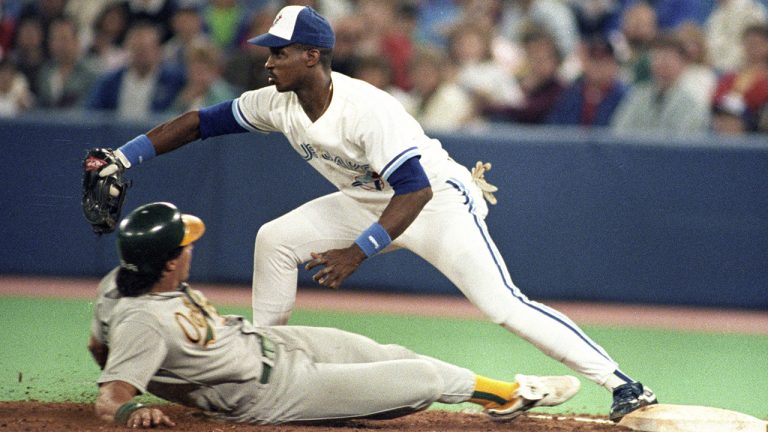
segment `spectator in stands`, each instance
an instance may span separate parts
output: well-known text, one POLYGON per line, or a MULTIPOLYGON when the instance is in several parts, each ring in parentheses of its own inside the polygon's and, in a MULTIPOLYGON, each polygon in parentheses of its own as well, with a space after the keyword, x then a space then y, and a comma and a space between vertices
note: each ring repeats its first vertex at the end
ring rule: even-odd
POLYGON ((557 46, 562 58, 566 58, 574 51, 579 40, 579 35, 576 20, 572 11, 565 3, 558 0, 516 0, 504 2, 498 27, 499 33, 510 40, 519 41, 527 34, 535 30, 545 32, 551 35, 557 46))
POLYGON ((41 19, 35 16, 28 16, 19 20, 16 32, 12 51, 10 57, 12 58, 17 70, 24 75, 29 86, 33 91, 37 86, 37 78, 40 70, 46 59, 46 55, 44 45, 44 38, 43 25, 41 19))
POLYGON ((8 10, 6 3, 0 0, 0 59, 6 58, 12 48, 13 36, 15 29, 16 19, 8 10))
POLYGON ((67 0, 65 11, 65 16, 69 18, 73 19, 79 30, 79 38, 84 48, 90 46, 93 40, 93 27, 96 20, 103 9, 111 3, 115 2, 115 0, 67 0))
POLYGON ((656 13, 658 27, 661 32, 673 32, 678 30, 680 26, 686 23, 695 23, 699 24, 703 22, 709 14, 711 6, 706 1, 698 0, 654 0, 651 2, 656 13))
POLYGON ((458 26, 451 35, 449 45, 449 55, 453 63, 458 66, 457 83, 479 103, 486 101, 494 105, 509 106, 520 106, 523 102, 524 96, 513 74, 500 63, 494 60, 492 49, 492 32, 488 32, 488 27, 475 26, 471 21, 458 26))
POLYGON ((744 59, 742 63, 736 70, 722 75, 717 84, 714 95, 714 105, 719 104, 723 98, 734 99, 738 97, 742 99, 748 112, 757 115, 768 102, 768 24, 754 24, 744 31, 742 39, 742 50, 744 54, 744 59))
POLYGON ((449 36, 456 23, 461 21, 463 9, 462 0, 422 0, 417 3, 417 18, 416 27, 414 31, 414 41, 419 45, 433 46, 439 49, 447 49, 449 36))
POLYGON ((408 112, 416 112, 415 101, 413 97, 392 83, 392 76, 391 67, 388 61, 384 58, 380 56, 370 56, 361 58, 351 76, 358 79, 368 82, 376 87, 389 93, 403 105, 408 112))
POLYGON ((332 63, 332 70, 351 76, 356 69, 363 55, 360 43, 365 30, 363 21, 356 15, 348 15, 341 18, 334 22, 333 26, 336 37, 336 41, 332 63))
POLYGON ((388 2, 377 0, 358 0, 358 12, 364 28, 363 37, 359 45, 362 55, 370 55, 379 54, 387 58, 390 63, 392 70, 393 83, 403 89, 409 89, 411 85, 407 67, 413 55, 413 46, 411 38, 415 21, 408 9, 399 9, 397 2, 388 2))
POLYGON ((176 0, 124 0, 124 4, 126 8, 128 20, 128 26, 131 27, 137 23, 149 22, 154 24, 160 30, 161 42, 167 41, 172 35, 171 19, 177 7, 176 0))
POLYGON ((558 71, 562 58, 559 50, 554 40, 549 34, 539 31, 531 31, 523 37, 523 45, 525 50, 526 62, 525 69, 518 81, 524 95, 523 103, 517 106, 498 105, 485 101, 481 106, 481 111, 488 120, 529 124, 543 124, 565 88, 558 77, 558 71))
POLYGON ((760 112, 757 117, 757 132, 762 133, 768 133, 768 106, 767 104, 760 112))
POLYGON ((454 35, 467 26, 484 29, 489 39, 494 39, 499 36, 497 29, 503 8, 503 2, 500 0, 462 0, 462 7, 460 15, 444 30, 447 43, 444 49, 449 50, 454 35))
POLYGON ((690 92, 696 96, 698 100, 706 104, 711 102, 717 80, 717 75, 714 70, 709 61, 703 29, 699 25, 692 22, 688 22, 679 26, 675 33, 683 45, 685 51, 688 64, 682 78, 684 85, 690 92))
POLYGON ((13 117, 30 108, 33 103, 33 96, 29 89, 29 86, 25 77, 22 73, 18 72, 14 64, 9 58, 0 60, 0 117, 13 117))
POLYGON ((38 106, 44 108, 72 108, 81 106, 93 83, 96 78, 96 73, 89 67, 81 56, 78 28, 73 20, 68 18, 59 18, 51 23, 48 42, 51 58, 41 69, 37 82, 37 96, 38 106))
POLYGON ((244 7, 236 0, 210 0, 208 6, 203 13, 205 25, 208 30, 211 40, 219 48, 229 52, 237 47, 238 43, 238 30, 242 23, 243 17, 247 17, 244 7))
POLYGON ((582 61, 583 74, 565 90, 562 96, 558 100, 548 118, 549 124, 566 125, 597 126, 604 127, 609 126, 614 112, 628 90, 627 84, 620 80, 619 67, 614 48, 606 37, 594 36, 585 41, 579 50, 582 61))
POLYGON ((579 26, 579 30, 584 37, 597 34, 608 37, 612 37, 614 33, 620 31, 621 18, 625 11, 640 2, 644 2, 652 6, 655 12, 658 29, 665 32, 675 31, 683 24, 690 22, 702 25, 711 12, 713 0, 591 0, 587 1, 581 0, 568 0, 568 3, 574 10, 579 26))
POLYGON ((92 39, 87 51, 86 58, 92 69, 102 73, 112 71, 125 65, 127 58, 127 53, 122 47, 128 27, 128 14, 122 3, 110 3, 103 7, 93 22, 92 39))
POLYGON ((567 2, 573 12, 579 33, 583 38, 588 39, 592 37, 610 37, 614 33, 619 31, 621 16, 623 11, 622 2, 618 0, 596 1, 568 0, 567 2))
POLYGON ((765 104, 757 115, 756 123, 757 122, 756 126, 757 132, 762 133, 768 133, 768 104, 765 104))
POLYGON ((649 81, 651 75, 650 66, 649 50, 658 33, 655 10, 645 1, 640 1, 625 10, 622 16, 621 33, 621 50, 620 55, 623 65, 622 75, 624 80, 631 83, 637 83, 649 81))
POLYGON ((188 45, 185 52, 185 62, 187 70, 187 80, 186 84, 174 101, 172 108, 176 113, 182 113, 191 110, 197 110, 223 101, 232 99, 237 96, 233 88, 221 78, 222 57, 219 50, 210 42, 198 39, 188 45))
POLYGON ((713 132, 720 135, 742 135, 748 132, 754 131, 756 126, 756 118, 748 109, 742 96, 738 94, 730 94, 714 102, 712 109, 712 120, 711 127, 713 132))
POLYGON ((686 54, 681 42, 675 37, 668 35, 662 35, 654 43, 651 49, 651 68, 652 76, 649 82, 635 83, 615 112, 612 123, 613 130, 619 133, 629 133, 644 132, 670 134, 683 134, 707 131, 709 121, 709 107, 701 102, 682 85, 681 77, 686 67, 686 54))
POLYGON ((453 81, 453 71, 450 62, 442 50, 424 47, 414 57, 410 66, 410 72, 413 82, 413 87, 409 94, 415 99, 415 109, 411 113, 419 122, 425 130, 434 131, 447 131, 456 130, 471 123, 475 118, 475 111, 470 96, 453 81))
MULTIPOLYGON (((309 6, 316 10, 330 22, 332 23, 339 19, 352 13, 357 0, 284 0, 285 5, 290 5, 309 6)), ((275 6, 274 1, 272 6, 275 6)), ((412 0, 405 0, 409 2, 412 0)))
MULTIPOLYGON (((39 18, 42 30, 42 41, 48 40, 48 30, 51 23, 56 19, 64 17, 65 9, 67 4, 67 0, 33 0, 28 2, 22 7, 19 17, 20 21, 30 17, 39 18)), ((43 48, 46 55, 48 55, 47 48, 43 42, 43 48)))
POLYGON ((190 45, 195 42, 208 40, 207 36, 204 32, 203 25, 203 19, 198 8, 189 6, 185 6, 177 9, 171 18, 172 36, 164 45, 164 53, 165 61, 169 64, 179 68, 185 71, 185 52, 190 45))
MULTIPOLYGON (((223 74, 224 79, 239 92, 263 87, 268 85, 268 72, 264 66, 270 54, 269 48, 243 42, 238 50, 227 56, 223 74)), ((247 35, 267 33, 277 12, 268 7, 254 13, 250 19, 247 35)))
POLYGON ((737 68, 742 64, 744 54, 742 50, 742 36, 745 29, 753 24, 766 22, 766 7, 758 0, 717 0, 717 5, 706 22, 707 43, 713 66, 720 72, 731 71, 737 68))
POLYGON ((124 119, 142 119, 153 113, 158 114, 168 110, 185 83, 183 75, 176 69, 169 67, 162 62, 161 30, 150 23, 137 23, 134 27, 130 28, 126 37, 125 44, 129 54, 128 65, 104 76, 96 83, 89 97, 87 105, 89 109, 109 111, 114 112, 124 119))

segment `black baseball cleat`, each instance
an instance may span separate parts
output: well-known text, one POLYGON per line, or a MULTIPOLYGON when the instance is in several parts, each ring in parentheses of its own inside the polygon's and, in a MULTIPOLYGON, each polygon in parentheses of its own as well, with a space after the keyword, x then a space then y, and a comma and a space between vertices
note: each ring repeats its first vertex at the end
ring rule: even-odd
POLYGON ((657 399, 653 391, 649 388, 645 387, 639 382, 631 382, 616 387, 613 391, 613 401, 609 417, 613 422, 618 422, 626 415, 642 407, 657 403, 657 399))

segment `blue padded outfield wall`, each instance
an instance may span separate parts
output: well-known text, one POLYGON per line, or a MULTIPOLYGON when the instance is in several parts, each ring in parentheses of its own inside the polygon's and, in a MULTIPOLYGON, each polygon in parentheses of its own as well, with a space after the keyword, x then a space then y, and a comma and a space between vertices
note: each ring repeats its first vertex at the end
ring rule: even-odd
MULTIPOLYGON (((768 138, 728 139, 705 137, 683 140, 617 137, 602 133, 565 129, 513 129, 439 137, 455 159, 469 166, 479 159, 494 163, 487 180, 499 187, 499 205, 492 206, 487 222, 518 286, 531 298, 738 307, 768 310, 768 138)), ((127 211, 148 201, 167 200, 204 219, 209 229, 197 247, 192 281, 249 283, 251 277, 253 242, 258 227, 306 201, 334 190, 294 152, 280 134, 226 136, 195 143, 128 171, 134 183, 126 201, 127 211)), ((66 117, 59 114, 0 121, 1 179, 0 274, 94 277, 102 275, 116 263, 114 235, 94 236, 81 214, 81 159, 89 146, 117 146, 149 128, 150 124, 113 124, 101 117, 66 117)), ((457 293, 456 289, 442 276, 411 252, 401 251, 368 260, 344 285, 353 288, 431 293, 457 293)), ((301 271, 300 283, 311 284, 310 273, 301 271)))

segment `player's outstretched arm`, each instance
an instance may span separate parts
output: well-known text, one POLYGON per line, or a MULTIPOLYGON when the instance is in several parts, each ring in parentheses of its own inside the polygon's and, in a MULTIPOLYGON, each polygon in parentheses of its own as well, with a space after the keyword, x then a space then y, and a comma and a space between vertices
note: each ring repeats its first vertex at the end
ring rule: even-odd
POLYGON ((169 121, 163 123, 155 127, 146 134, 153 146, 157 155, 169 152, 186 144, 194 141, 200 138, 200 122, 199 111, 190 111, 179 116, 169 121))
POLYGON ((101 385, 95 408, 97 416, 102 420, 133 428, 150 428, 160 426, 174 427, 175 423, 159 409, 147 407, 131 400, 139 391, 132 385, 123 381, 111 381, 101 385))
POLYGON ((166 153, 200 138, 200 118, 199 111, 190 111, 155 127, 146 134, 140 135, 129 141, 115 150, 107 150, 116 162, 107 164, 97 170, 100 177, 107 177, 119 172, 123 172, 127 169, 150 159, 160 154, 166 153))
POLYGON ((228 134, 249 132, 239 122, 233 112, 238 100, 228 100, 215 105, 187 112, 168 121, 158 125, 145 134, 140 135, 129 141, 113 152, 118 162, 101 169, 98 174, 103 177, 110 175, 119 170, 124 170, 153 158, 158 155, 169 152, 193 141, 228 134))
POLYGON ((171 151, 186 144, 199 139, 205 139, 222 135, 244 133, 248 131, 235 116, 234 112, 237 108, 238 100, 228 100, 223 102, 197 110, 190 111, 158 126, 149 131, 146 135, 151 143, 157 155, 171 151))

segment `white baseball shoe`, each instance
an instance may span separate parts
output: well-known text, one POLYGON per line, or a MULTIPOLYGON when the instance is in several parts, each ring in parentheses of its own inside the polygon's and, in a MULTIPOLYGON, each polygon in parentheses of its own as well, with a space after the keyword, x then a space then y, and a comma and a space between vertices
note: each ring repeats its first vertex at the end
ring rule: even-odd
POLYGON ((567 375, 561 376, 534 376, 517 374, 515 379, 519 386, 512 399, 505 404, 497 408, 486 409, 485 413, 494 420, 504 421, 513 419, 532 408, 542 406, 557 406, 571 399, 580 389, 580 382, 576 377, 567 375))

